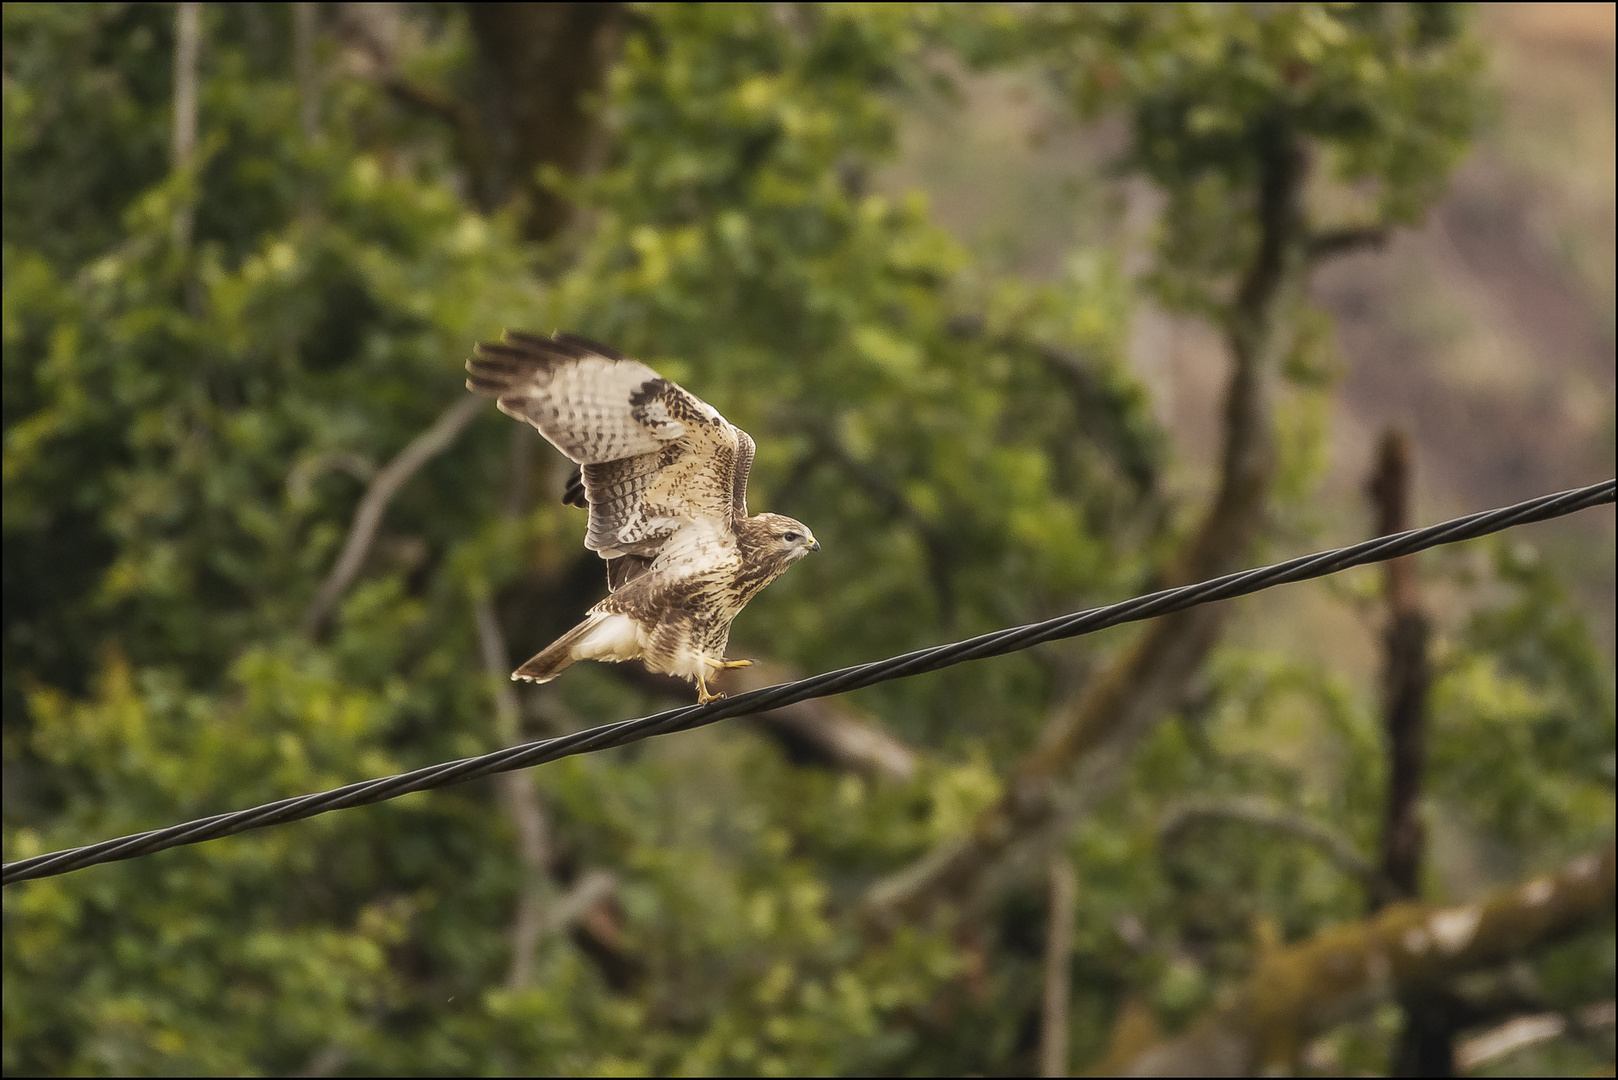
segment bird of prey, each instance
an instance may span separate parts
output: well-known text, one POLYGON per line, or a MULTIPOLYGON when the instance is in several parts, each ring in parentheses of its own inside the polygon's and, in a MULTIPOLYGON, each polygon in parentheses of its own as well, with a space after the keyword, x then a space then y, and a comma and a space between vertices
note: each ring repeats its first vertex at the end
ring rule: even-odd
POLYGON ((606 560, 609 595, 590 609, 584 620, 520 667, 511 678, 544 684, 577 660, 642 661, 650 670, 684 678, 696 684, 700 704, 724 695, 710 692, 706 680, 714 672, 751 663, 724 659, 731 623, 750 599, 795 562, 820 547, 808 528, 792 518, 770 513, 749 516, 744 495, 756 444, 712 407, 642 363, 586 338, 560 332, 548 338, 507 330, 499 343, 480 343, 468 363, 468 390, 496 398, 500 411, 531 424, 578 467, 563 500, 590 509, 585 546, 606 560))

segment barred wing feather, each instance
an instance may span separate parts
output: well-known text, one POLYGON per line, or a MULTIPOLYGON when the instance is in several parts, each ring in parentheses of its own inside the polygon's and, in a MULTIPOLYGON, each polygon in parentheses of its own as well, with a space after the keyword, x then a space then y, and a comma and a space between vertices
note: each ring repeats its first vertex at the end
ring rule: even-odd
POLYGON ((547 338, 507 330, 499 343, 479 343, 469 367, 468 389, 496 398, 502 412, 531 424, 580 468, 583 492, 591 513, 585 545, 610 560, 623 555, 652 556, 684 520, 717 519, 729 530, 738 514, 745 517, 745 489, 753 455, 753 441, 707 404, 638 361, 585 338, 563 333, 547 338))

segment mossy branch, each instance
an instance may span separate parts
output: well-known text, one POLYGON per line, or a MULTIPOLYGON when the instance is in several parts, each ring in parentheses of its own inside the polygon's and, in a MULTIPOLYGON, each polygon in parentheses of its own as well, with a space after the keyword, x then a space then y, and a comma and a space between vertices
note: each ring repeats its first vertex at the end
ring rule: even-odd
POLYGON ((1118 1025, 1111 1048, 1090 1070, 1092 1075, 1241 1075, 1294 1070, 1299 1053, 1310 1038, 1380 1002, 1440 987, 1466 972, 1516 957, 1611 919, 1614 901, 1614 848, 1574 858, 1557 872, 1500 889, 1480 902, 1440 908, 1406 901, 1389 906, 1372 917, 1331 927, 1300 943, 1262 953, 1249 977, 1223 1003, 1178 1036, 1162 1040, 1136 1018, 1118 1025))

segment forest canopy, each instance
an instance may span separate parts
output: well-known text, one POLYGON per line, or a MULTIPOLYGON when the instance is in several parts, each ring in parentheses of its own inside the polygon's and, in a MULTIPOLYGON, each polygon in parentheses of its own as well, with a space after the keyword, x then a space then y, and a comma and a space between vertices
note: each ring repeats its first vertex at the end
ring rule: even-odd
MULTIPOLYGON (((825 549, 759 595, 736 623, 730 652, 760 661, 719 684, 734 692, 1215 576, 1340 540, 1422 524, 1420 431, 1377 432, 1372 501, 1328 492, 1332 405, 1352 371, 1319 281, 1344 259, 1373 262, 1430 216, 1500 111, 1475 13, 1460 5, 218 4, 4 5, 4 857, 8 861, 569 732, 689 702, 686 686, 624 666, 581 664, 547 687, 513 687, 506 674, 607 591, 559 454, 462 387, 471 346, 509 329, 587 334, 677 380, 758 440, 749 502, 808 522, 825 549), (1006 84, 1040 95, 1078 140, 1060 211, 1036 222, 1052 265, 1019 265, 957 229, 912 176, 914 133, 1006 84), (1151 317, 1202 334, 1199 453, 1148 376, 1151 317)), ((1448 1073, 1489 1064, 1474 1037, 1525 1017, 1562 1025, 1517 1067, 1581 1072, 1612 1067, 1614 688, 1610 611, 1611 513, 1582 533, 1507 535, 1309 586, 1307 606, 1219 605, 527 771, 5 889, 3 1069, 14 1074, 1068 1074, 1074 1070, 1448 1073)), ((1610 374, 1599 474, 1559 477, 1563 489, 1612 471, 1610 374)), ((970 159, 964 184, 987 189, 995 161, 970 159)))

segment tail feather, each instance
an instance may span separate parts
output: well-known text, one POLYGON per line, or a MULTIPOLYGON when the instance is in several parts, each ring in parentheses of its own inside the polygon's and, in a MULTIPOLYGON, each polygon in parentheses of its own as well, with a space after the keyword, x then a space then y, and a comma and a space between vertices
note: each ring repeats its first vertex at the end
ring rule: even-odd
POLYGON ((518 668, 512 675, 512 680, 524 680, 538 684, 551 681, 578 659, 573 653, 573 649, 597 623, 600 617, 593 615, 570 630, 518 668))

